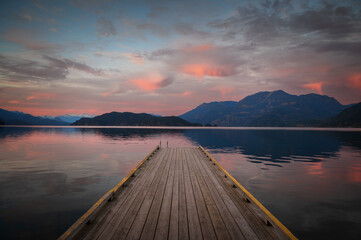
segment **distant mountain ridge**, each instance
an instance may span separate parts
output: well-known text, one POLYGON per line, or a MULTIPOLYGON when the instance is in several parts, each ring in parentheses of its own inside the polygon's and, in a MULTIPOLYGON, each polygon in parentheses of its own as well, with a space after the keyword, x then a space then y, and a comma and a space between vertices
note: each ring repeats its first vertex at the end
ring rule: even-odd
POLYGON ((69 125, 69 123, 55 119, 45 119, 41 117, 36 117, 29 114, 24 113, 16 111, 9 111, 0 108, 0 121, 1 121, 6 125, 69 125))
POLYGON ((312 94, 302 95, 298 96, 289 94, 281 90, 270 92, 260 92, 246 97, 238 102, 232 101, 204 103, 194 109, 179 116, 179 117, 191 122, 198 122, 202 124, 210 123, 220 126, 265 126, 274 127, 297 126, 314 126, 339 113, 346 107, 341 104, 335 99, 326 95, 312 94))
POLYGON ((65 122, 69 123, 69 124, 74 122, 84 117, 88 117, 90 118, 95 116, 96 115, 84 114, 66 114, 68 115, 54 116, 56 117, 50 116, 40 116, 41 118, 46 119, 51 119, 65 122))
POLYGON ((77 126, 201 126, 198 124, 192 123, 178 117, 173 116, 169 117, 159 117, 144 113, 119 112, 112 112, 108 113, 92 118, 82 118, 70 125, 77 126))
POLYGON ((347 108, 342 111, 337 115, 322 125, 322 126, 327 127, 353 127, 360 128, 361 126, 361 101, 360 103, 352 105, 352 106, 347 108))

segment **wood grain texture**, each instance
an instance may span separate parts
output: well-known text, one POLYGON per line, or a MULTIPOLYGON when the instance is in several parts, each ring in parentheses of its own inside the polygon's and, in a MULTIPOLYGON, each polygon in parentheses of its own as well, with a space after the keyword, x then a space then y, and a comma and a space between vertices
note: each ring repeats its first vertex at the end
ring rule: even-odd
POLYGON ((285 234, 278 234, 278 229, 266 225, 259 213, 257 207, 245 201, 239 189, 233 188, 233 184, 230 179, 226 178, 218 166, 198 148, 161 148, 137 173, 129 184, 103 212, 102 216, 88 226, 89 230, 84 232, 82 239, 185 239, 277 239, 285 234))

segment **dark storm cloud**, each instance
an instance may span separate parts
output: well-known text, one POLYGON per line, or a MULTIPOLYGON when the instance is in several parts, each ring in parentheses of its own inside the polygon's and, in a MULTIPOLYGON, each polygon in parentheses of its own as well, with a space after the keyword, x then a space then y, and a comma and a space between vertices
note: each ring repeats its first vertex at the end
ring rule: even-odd
POLYGON ((98 25, 97 30, 97 34, 104 37, 108 37, 117 35, 117 31, 113 23, 109 20, 103 17, 99 19, 98 19, 97 23, 98 25))

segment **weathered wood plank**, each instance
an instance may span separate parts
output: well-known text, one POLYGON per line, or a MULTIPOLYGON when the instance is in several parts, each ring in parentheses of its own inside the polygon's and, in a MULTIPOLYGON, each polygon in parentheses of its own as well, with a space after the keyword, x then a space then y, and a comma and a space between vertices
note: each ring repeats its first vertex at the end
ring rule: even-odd
MULTIPOLYGON (((205 170, 203 168, 199 169, 198 163, 194 162, 193 166, 195 174, 196 177, 206 205, 209 214, 218 239, 231 239, 231 238, 226 227, 220 214, 212 197, 210 192, 201 173, 205 170)), ((194 161, 198 161, 200 160, 196 157, 194 161)))
MULTIPOLYGON (((170 225, 170 217, 171 213, 172 201, 174 185, 174 180, 176 164, 175 153, 174 149, 172 149, 172 154, 170 158, 171 164, 167 181, 165 188, 163 199, 159 215, 159 217, 155 233, 155 239, 167 239, 170 225)), ((143 234, 147 235, 146 229, 144 227, 143 234)))
MULTIPOLYGON (((126 186, 124 191, 118 196, 113 200, 113 204, 109 207, 101 217, 91 224, 93 225, 89 232, 84 235, 84 239, 88 240, 93 239, 97 239, 107 225, 113 218, 119 209, 130 194, 143 186, 146 178, 151 171, 153 171, 156 166, 157 161, 148 160, 148 161, 145 165, 141 167, 134 177, 134 180, 127 186, 126 186), (135 185, 138 188, 134 188, 135 185)), ((163 153, 157 152, 153 157, 161 158, 163 153)))
POLYGON ((198 212, 197 207, 195 201, 193 189, 191 182, 188 166, 187 168, 187 159, 185 159, 185 149, 182 149, 182 162, 184 179, 185 189, 185 193, 187 208, 188 223, 189 231, 189 239, 203 239, 202 235, 199 216, 198 217, 198 212))
MULTIPOLYGON (((179 205, 179 188, 180 168, 180 163, 178 155, 179 153, 178 149, 175 149, 174 159, 175 163, 174 179, 172 197, 170 216, 169 230, 168 239, 177 240, 178 240, 178 235, 179 205)), ((160 235, 156 235, 156 239, 162 239, 161 233, 160 235)), ((162 238, 165 239, 167 238, 162 238)))
POLYGON ((147 190, 145 194, 139 194, 135 200, 132 204, 130 209, 127 213, 125 217, 118 228, 114 233, 112 237, 114 239, 127 239, 129 234, 129 239, 138 239, 142 231, 145 222, 150 210, 151 205, 155 196, 156 196, 156 191, 159 185, 162 178, 165 174, 169 174, 167 172, 170 162, 168 161, 169 153, 166 150, 164 160, 165 167, 161 166, 160 172, 154 173, 156 175, 153 181, 147 190))
POLYGON ((179 165, 180 172, 179 177, 179 225, 179 239, 189 239, 188 223, 187 206, 185 190, 185 184, 183 168, 183 162, 181 154, 182 154, 181 149, 177 149, 178 153, 178 157, 179 165))
POLYGON ((241 190, 233 187, 234 183, 246 192, 211 156, 207 155, 197 148, 163 148, 156 153, 151 160, 143 165, 134 177, 113 201, 102 208, 102 214, 92 224, 83 231, 79 231, 78 235, 85 239, 203 239, 260 239, 264 240, 277 239, 291 239, 279 228, 272 227, 264 223, 264 213, 268 211, 258 203, 254 204, 244 201, 241 190), (228 178, 224 176, 225 172, 228 178))
POLYGON ((165 161, 165 154, 162 154, 162 158, 158 159, 156 167, 154 171, 150 172, 142 187, 137 189, 130 195, 124 203, 118 210, 114 217, 106 227, 98 238, 99 239, 111 239, 115 234, 115 237, 120 235, 123 236, 124 234, 122 231, 123 229, 127 229, 128 225, 127 224, 132 223, 132 219, 126 219, 123 221, 126 215, 135 215, 139 209, 140 205, 142 203, 140 199, 144 199, 144 197, 148 192, 150 186, 153 182, 157 182, 156 175, 157 171, 162 170, 161 164, 165 161), (125 224, 120 224, 124 222, 125 224))
MULTIPOLYGON (((161 179, 156 192, 145 224, 143 230, 141 237, 142 240, 150 239, 154 239, 156 227, 160 220, 162 220, 161 224, 168 229, 164 233, 166 238, 168 234, 169 218, 171 197, 171 189, 173 180, 173 176, 172 171, 174 171, 174 164, 173 149, 168 149, 167 147, 166 151, 169 152, 168 163, 165 169, 165 171, 161 179), (166 186, 169 180, 170 185, 168 189, 167 196, 165 196, 166 190, 166 186), (162 219, 159 219, 162 212, 163 214, 162 219), (163 206, 164 206, 163 212, 161 211, 163 206)), ((135 238, 130 235, 130 239, 138 239, 138 235, 134 234, 135 238)))
POLYGON ((246 239, 235 220, 230 212, 221 195, 219 191, 220 188, 222 188, 215 178, 215 177, 210 170, 207 165, 205 165, 204 161, 197 161, 197 165, 198 164, 200 168, 203 168, 202 174, 205 179, 209 179, 206 183, 215 202, 219 212, 225 224, 229 234, 231 237, 231 239, 246 239))
POLYGON ((204 239, 217 239, 210 216, 207 209, 206 205, 196 177, 195 175, 194 168, 195 161, 198 161, 199 159, 194 158, 191 153, 189 148, 185 150, 185 156, 188 169, 190 176, 191 184, 192 184, 195 201, 197 209, 201 227, 202 233, 204 239))
POLYGON ((214 168, 214 172, 218 177, 220 181, 219 181, 227 192, 239 210, 245 217, 247 221, 257 235, 259 239, 276 239, 280 238, 273 232, 274 228, 266 225, 263 219, 262 219, 255 214, 251 212, 247 205, 250 205, 243 198, 242 194, 239 191, 239 189, 233 187, 233 183, 227 178, 225 178, 224 174, 221 170, 216 168, 212 163, 207 160, 204 154, 197 150, 196 154, 207 162, 210 168, 214 168))

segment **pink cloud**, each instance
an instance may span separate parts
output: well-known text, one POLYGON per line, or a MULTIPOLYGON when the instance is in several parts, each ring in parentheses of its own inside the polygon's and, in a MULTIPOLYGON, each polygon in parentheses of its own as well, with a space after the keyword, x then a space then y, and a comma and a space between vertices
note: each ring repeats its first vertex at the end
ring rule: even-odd
POLYGON ((323 88, 322 90, 324 83, 325 82, 317 82, 315 83, 311 83, 302 85, 302 87, 317 91, 317 93, 323 95, 323 88))
POLYGON ((190 64, 184 65, 180 67, 180 72, 195 76, 198 78, 203 78, 206 76, 217 77, 221 77, 233 75, 233 70, 231 67, 218 65, 213 65, 209 63, 193 63, 195 64, 190 64))
POLYGON ((30 96, 25 99, 28 101, 36 99, 46 99, 48 100, 57 98, 55 97, 57 96, 53 93, 41 92, 38 92, 34 93, 30 96))
POLYGON ((169 77, 167 78, 164 77, 158 74, 149 74, 148 76, 132 79, 128 80, 129 83, 135 86, 144 91, 149 92, 153 92, 160 88, 165 87, 169 85, 173 82, 173 79, 169 77))
POLYGON ((221 86, 217 86, 211 89, 219 92, 220 92, 223 97, 230 93, 236 89, 235 87, 221 86))
POLYGON ((361 73, 357 73, 352 75, 347 79, 348 86, 359 89, 361 90, 361 73))

